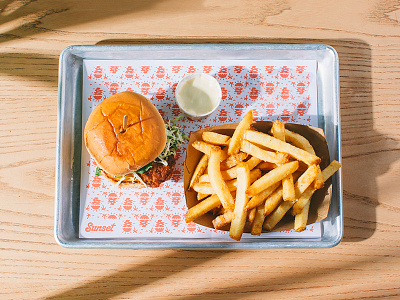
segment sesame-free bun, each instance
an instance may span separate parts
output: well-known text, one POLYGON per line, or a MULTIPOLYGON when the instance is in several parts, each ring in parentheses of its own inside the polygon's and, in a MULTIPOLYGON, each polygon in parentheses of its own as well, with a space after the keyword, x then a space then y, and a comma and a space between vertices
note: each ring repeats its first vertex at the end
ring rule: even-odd
POLYGON ((120 176, 128 174, 139 169, 152 161, 159 156, 166 144, 166 132, 164 122, 156 107, 145 97, 134 92, 126 91, 114 95, 104 100, 96 106, 90 115, 86 123, 84 130, 84 139, 87 150, 94 159, 99 167, 111 175, 116 176, 120 176), (123 132, 123 120, 125 115, 128 115, 126 130, 123 132))

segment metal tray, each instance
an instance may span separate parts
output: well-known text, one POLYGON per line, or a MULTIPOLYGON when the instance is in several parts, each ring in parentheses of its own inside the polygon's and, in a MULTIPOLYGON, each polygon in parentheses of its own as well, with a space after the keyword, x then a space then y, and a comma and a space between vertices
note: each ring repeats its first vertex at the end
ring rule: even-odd
POLYGON ((338 57, 336 51, 330 46, 318 44, 227 44, 219 45, 132 45, 70 46, 61 53, 59 64, 59 88, 55 203, 55 239, 61 246, 69 248, 128 248, 137 249, 160 248, 219 248, 223 249, 238 248, 258 249, 271 248, 322 248, 333 247, 341 241, 343 233, 343 221, 342 206, 343 198, 341 169, 334 176, 332 182, 332 198, 328 216, 322 223, 322 235, 320 239, 302 239, 290 238, 247 239, 240 242, 191 239, 165 239, 161 237, 156 239, 87 239, 79 238, 80 165, 82 130, 82 73, 83 59, 160 59, 184 59, 188 60, 211 59, 246 59, 261 60, 274 59, 295 60, 308 59, 317 61, 318 124, 325 132, 331 158, 341 162, 341 146, 340 125, 339 76, 338 57))

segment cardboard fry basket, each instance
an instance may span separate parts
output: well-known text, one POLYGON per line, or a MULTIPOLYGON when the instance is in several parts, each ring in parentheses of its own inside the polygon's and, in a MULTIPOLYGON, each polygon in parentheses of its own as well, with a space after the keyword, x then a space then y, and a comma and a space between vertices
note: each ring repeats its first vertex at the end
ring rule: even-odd
MULTIPOLYGON (((198 203, 196 192, 188 189, 189 183, 192 175, 202 155, 203 154, 191 146, 196 140, 202 140, 202 133, 205 131, 210 131, 232 136, 235 129, 238 123, 232 123, 205 128, 192 133, 189 140, 188 148, 186 152, 184 171, 184 187, 187 207, 190 208, 198 203)), ((286 123, 284 127, 305 137, 312 145, 316 153, 321 159, 320 165, 322 170, 329 165, 330 161, 327 143, 322 129, 312 127, 303 125, 286 123)), ((310 224, 323 220, 327 217, 331 198, 331 181, 330 179, 325 182, 324 187, 315 192, 311 200, 308 222, 310 224)), ((290 213, 291 209, 287 214, 276 226, 273 231, 293 230, 294 218, 290 213)), ((196 223, 213 229, 212 220, 216 217, 210 212, 193 221, 196 223)), ((268 133, 272 126, 272 122, 268 121, 258 121, 251 124, 260 132, 268 133)), ((249 228, 245 227, 245 232, 250 232, 249 228)), ((228 227, 222 230, 228 230, 228 227)))

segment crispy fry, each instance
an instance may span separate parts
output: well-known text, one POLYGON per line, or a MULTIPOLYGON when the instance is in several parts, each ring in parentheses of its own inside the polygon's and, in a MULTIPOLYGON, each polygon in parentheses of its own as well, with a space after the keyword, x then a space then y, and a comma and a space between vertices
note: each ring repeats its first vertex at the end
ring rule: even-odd
POLYGON ((197 193, 197 200, 200 200, 198 201, 202 200, 207 197, 211 195, 209 194, 207 194, 197 193))
POLYGON ((296 182, 294 186, 295 190, 296 198, 299 199, 304 192, 311 184, 315 179, 318 173, 318 169, 316 165, 312 165, 302 174, 296 182))
POLYGON ((270 186, 286 177, 290 174, 296 171, 298 167, 298 161, 293 161, 295 162, 290 162, 282 165, 271 171, 267 173, 251 185, 246 192, 250 197, 254 196, 270 186))
MULTIPOLYGON (((310 200, 316 189, 313 185, 310 185, 304 192, 298 200, 293 206, 292 213, 295 215, 300 214, 302 210, 310 200)), ((334 160, 322 171, 322 175, 324 182, 330 178, 341 166, 340 163, 335 160, 334 160)))
MULTIPOLYGON (((210 182, 199 182, 193 186, 193 188, 196 192, 206 194, 212 194, 216 193, 213 187, 210 182)), ((252 183, 258 179, 259 179, 261 175, 261 171, 259 169, 255 169, 250 172, 250 182, 252 183)), ((235 191, 237 188, 237 179, 231 179, 233 180, 225 181, 226 185, 227 186, 229 191, 235 191)))
POLYGON ((245 209, 248 210, 255 208, 260 205, 280 186, 280 182, 276 182, 276 183, 272 185, 266 189, 257 194, 258 195, 253 196, 247 204, 245 209))
POLYGON ((238 125, 235 130, 228 147, 228 155, 230 155, 238 153, 239 151, 244 132, 250 128, 251 124, 253 121, 253 113, 251 109, 243 118, 238 125))
POLYGON ((251 234, 254 235, 260 235, 262 231, 263 225, 265 218, 264 211, 264 207, 265 206, 261 205, 256 208, 252 209, 255 210, 255 215, 253 223, 252 221, 251 234))
POLYGON ((296 198, 295 187, 294 185, 293 174, 290 174, 282 180, 283 196, 283 200, 286 201, 294 201, 296 198))
POLYGON ((244 140, 241 145, 241 150, 246 153, 253 156, 265 161, 277 164, 283 164, 289 161, 289 155, 284 153, 278 152, 273 152, 261 149, 261 148, 249 142, 244 140))
POLYGON ((266 230, 271 231, 276 225, 283 217, 289 209, 293 206, 294 202, 292 201, 282 201, 278 206, 272 213, 268 215, 264 223, 263 228, 266 230))
POLYGON ((231 223, 234 216, 234 212, 232 211, 228 211, 223 214, 216 217, 212 222, 215 229, 219 229, 228 224, 231 223))
POLYGON ((233 211, 234 207, 234 200, 225 181, 223 180, 220 169, 220 161, 221 151, 213 148, 210 156, 208 166, 208 170, 210 178, 211 185, 221 202, 223 207, 228 211, 233 211))
MULTIPOLYGON (((311 154, 315 155, 315 153, 314 149, 307 139, 301 135, 293 132, 289 130, 285 129, 285 134, 286 140, 299 148, 304 150, 311 154)), ((318 166, 318 174, 314 183, 315 188, 318 189, 323 187, 324 182, 322 176, 321 170, 319 164, 318 166)))
POLYGON ((275 120, 273 123, 271 130, 272 133, 274 137, 282 141, 285 141, 285 128, 284 123, 278 120, 275 120))
POLYGON ((240 162, 245 160, 248 156, 248 154, 244 152, 240 152, 238 153, 227 157, 227 159, 222 162, 220 167, 221 169, 221 171, 229 169, 235 166, 240 162))
POLYGON ((206 142, 215 145, 220 145, 225 146, 229 145, 229 142, 231 138, 230 136, 225 135, 214 132, 208 131, 206 131, 202 133, 202 140, 206 142))
POLYGON ((200 160, 195 169, 190 182, 189 188, 191 188, 192 189, 194 184, 198 182, 200 177, 204 172, 207 168, 208 164, 208 156, 205 154, 204 153, 200 160))
POLYGON ((213 195, 200 202, 194 206, 190 208, 186 214, 185 219, 186 222, 189 223, 194 220, 200 216, 217 207, 222 204, 220 200, 216 194, 213 195))
MULTIPOLYGON (((221 148, 215 145, 210 144, 203 141, 196 141, 192 143, 192 146, 197 150, 209 156, 210 156, 213 149, 216 149, 216 146, 218 149, 222 149, 221 148)), ((221 151, 220 160, 221 161, 225 160, 227 157, 227 155, 226 151, 221 151)))
POLYGON ((305 230, 308 220, 308 216, 310 204, 310 201, 307 202, 307 203, 299 214, 295 215, 295 217, 294 228, 296 232, 300 232, 305 230))
POLYGON ((250 171, 247 165, 241 162, 238 166, 238 183, 236 197, 234 212, 234 217, 231 223, 229 235, 232 239, 239 241, 241 239, 246 221, 247 213, 244 209, 249 199, 246 191, 250 184, 250 171))
POLYGON ((263 146, 277 151, 286 153, 295 158, 306 163, 308 165, 319 164, 321 160, 320 158, 307 152, 292 145, 275 138, 267 134, 251 130, 247 130, 244 134, 244 139, 253 143, 262 145, 263 146))
POLYGON ((269 171, 275 169, 277 166, 278 165, 273 163, 267 162, 261 162, 257 167, 262 170, 265 171, 269 171))
POLYGON ((252 224, 254 220, 256 212, 256 208, 251 209, 250 212, 249 210, 247 215, 248 221, 251 225, 252 224))
POLYGON ((281 185, 280 187, 275 190, 265 201, 264 206, 264 215, 266 216, 270 214, 282 201, 283 193, 283 189, 281 185))

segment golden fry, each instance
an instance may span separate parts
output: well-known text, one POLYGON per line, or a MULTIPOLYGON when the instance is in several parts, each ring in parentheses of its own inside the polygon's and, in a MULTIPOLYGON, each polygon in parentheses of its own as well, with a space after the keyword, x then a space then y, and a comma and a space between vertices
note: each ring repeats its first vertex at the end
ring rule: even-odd
POLYGON ((282 180, 283 196, 283 200, 286 201, 294 201, 296 198, 295 187, 294 185, 293 174, 290 174, 282 180))
POLYGON ((320 158, 307 152, 292 145, 275 138, 267 134, 251 130, 247 130, 244 134, 244 139, 253 143, 262 145, 262 146, 281 152, 286 153, 295 158, 306 163, 308 165, 319 164, 321 160, 320 158))
POLYGON ((253 183, 249 188, 246 193, 250 196, 254 196, 270 186, 286 177, 290 174, 296 171, 298 167, 298 161, 294 161, 282 165, 273 170, 272 170, 253 183))
POLYGON ((211 144, 216 145, 226 146, 229 145, 229 142, 231 138, 230 136, 225 135, 214 132, 208 131, 206 131, 202 133, 202 137, 203 141, 204 141, 211 144))
POLYGON ((251 225, 253 223, 255 216, 256 212, 256 208, 251 209, 249 212, 248 210, 247 217, 248 221, 251 225))
POLYGON ((232 239, 239 241, 241 239, 246 221, 247 215, 245 208, 249 198, 246 191, 250 184, 250 171, 247 165, 241 162, 238 166, 238 176, 237 183, 238 181, 234 213, 234 217, 231 223, 229 235, 232 239))
POLYGON ((264 223, 263 228, 266 230, 271 231, 276 225, 283 217, 289 209, 293 206, 294 202, 292 201, 282 201, 278 206, 272 213, 268 215, 264 223))
POLYGON ((307 203, 299 214, 295 215, 295 217, 294 228, 296 232, 300 232, 305 230, 307 225, 309 209, 310 205, 310 201, 307 202, 307 203))
POLYGON ((296 195, 296 198, 299 199, 304 192, 313 182, 317 176, 318 172, 318 169, 316 165, 312 165, 300 176, 294 186, 296 195))
MULTIPOLYGON (((196 141, 192 143, 192 146, 197 150, 209 156, 210 156, 213 149, 220 149, 218 150, 222 149, 218 146, 207 143, 203 141, 196 141)), ((222 161, 226 159, 227 158, 227 154, 226 151, 221 151, 220 157, 220 161, 222 161)))
POLYGON ((248 156, 248 154, 244 152, 239 152, 239 153, 229 156, 227 159, 222 162, 220 167, 221 169, 221 171, 229 169, 235 166, 240 162, 245 160, 248 156))
POLYGON ((190 182, 189 188, 193 188, 193 185, 199 181, 200 176, 204 173, 207 168, 208 164, 208 156, 205 154, 204 153, 200 160, 195 169, 190 182))
POLYGON ((264 161, 270 162, 276 164, 283 164, 289 161, 289 155, 284 153, 278 152, 274 152, 265 150, 249 142, 244 140, 241 145, 241 149, 242 151, 260 159, 264 161))
POLYGON ((253 113, 251 109, 243 118, 238 125, 235 130, 228 147, 228 155, 232 155, 238 153, 241 145, 241 140, 242 142, 244 132, 249 129, 253 121, 253 113))
POLYGON ((273 163, 267 162, 262 162, 256 167, 264 171, 269 171, 275 169, 278 165, 273 163))
POLYGON ((338 161, 334 160, 322 171, 322 176, 324 181, 328 180, 336 171, 338 171, 341 166, 341 165, 338 161))
POLYGON ((274 121, 271 129, 271 133, 272 133, 274 137, 282 141, 285 141, 285 128, 284 123, 278 120, 277 120, 275 121, 274 121))
POLYGON ((253 223, 252 221, 251 234, 254 235, 260 235, 262 231, 263 225, 265 218, 264 211, 264 207, 265 206, 261 205, 256 208, 252 209, 255 210, 255 215, 253 223))
POLYGON ((233 211, 234 207, 234 200, 230 192, 228 187, 222 177, 220 169, 220 160, 221 152, 220 150, 212 149, 208 165, 208 169, 211 185, 221 202, 223 207, 228 211, 233 211))
POLYGON ((223 214, 216 217, 212 222, 215 229, 219 229, 232 222, 234 216, 234 212, 232 211, 228 211, 223 214))
POLYGON ((258 195, 253 196, 247 204, 245 209, 248 210, 255 208, 260 205, 280 186, 280 182, 276 182, 276 183, 272 185, 266 189, 257 194, 258 195))
POLYGON ((197 218, 202 215, 221 205, 221 201, 219 199, 217 195, 213 195, 190 208, 186 214, 185 219, 186 222, 189 223, 197 218))
POLYGON ((310 200, 316 189, 311 185, 303 192, 301 196, 296 202, 293 206, 292 213, 294 215, 300 214, 302 210, 310 200))
POLYGON ((264 206, 264 215, 267 216, 282 202, 283 198, 283 189, 281 185, 280 187, 275 190, 265 201, 264 206))

